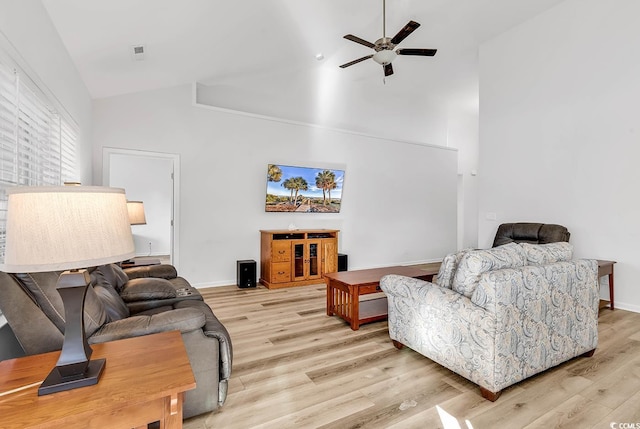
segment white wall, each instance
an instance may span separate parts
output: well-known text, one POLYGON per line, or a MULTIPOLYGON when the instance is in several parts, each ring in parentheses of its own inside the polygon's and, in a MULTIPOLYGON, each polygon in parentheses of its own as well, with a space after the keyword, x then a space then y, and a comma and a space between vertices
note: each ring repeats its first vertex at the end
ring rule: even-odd
POLYGON ((479 246, 489 247, 499 222, 532 221, 563 224, 570 230, 576 256, 616 260, 616 307, 640 311, 640 290, 637 286, 640 269, 639 227, 640 211, 637 186, 640 181, 640 170, 636 164, 640 158, 640 111, 637 104, 640 97, 640 28, 636 20, 640 14, 640 3, 636 0, 567 0, 549 11, 483 45, 480 51, 480 161, 479 246), (497 213, 496 221, 487 220, 488 213, 497 213))
POLYGON ((478 113, 477 104, 466 109, 458 109, 448 114, 447 139, 447 145, 458 149, 458 249, 478 248, 478 179, 477 175, 478 165, 478 113))
POLYGON ((91 98, 50 20, 45 8, 39 0, 0 0, 0 32, 5 36, 0 38, 0 48, 8 54, 33 78, 40 88, 58 101, 58 109, 62 106, 77 123, 79 127, 79 157, 80 181, 84 184, 91 184, 92 177, 91 170, 91 98))
POLYGON ((158 256, 171 254, 171 226, 173 207, 173 181, 171 176, 173 172, 173 159, 157 158, 146 152, 135 154, 111 153, 109 161, 109 186, 125 188, 128 201, 142 201, 144 206, 146 225, 131 225, 134 241, 136 256, 158 256))
POLYGON ((193 105, 191 85, 127 95, 94 101, 94 180, 101 181, 102 147, 116 147, 179 154, 181 162, 180 217, 180 273, 196 285, 235 284, 236 259, 259 259, 259 229, 287 228, 292 222, 299 228, 334 228, 340 230, 339 251, 348 254, 350 269, 435 260, 456 249, 456 190, 457 150, 410 144, 228 113, 193 105), (267 163, 345 168, 342 210, 339 214, 298 214, 264 213, 267 163))

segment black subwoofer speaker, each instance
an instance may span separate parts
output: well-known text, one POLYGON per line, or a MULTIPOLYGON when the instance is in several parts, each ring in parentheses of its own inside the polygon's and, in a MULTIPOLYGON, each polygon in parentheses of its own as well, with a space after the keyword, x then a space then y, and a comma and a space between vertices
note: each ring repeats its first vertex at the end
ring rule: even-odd
POLYGON ((338 271, 348 271, 348 255, 339 253, 338 256, 338 271))
POLYGON ((241 288, 245 288, 256 287, 256 260, 237 260, 237 286, 241 288))

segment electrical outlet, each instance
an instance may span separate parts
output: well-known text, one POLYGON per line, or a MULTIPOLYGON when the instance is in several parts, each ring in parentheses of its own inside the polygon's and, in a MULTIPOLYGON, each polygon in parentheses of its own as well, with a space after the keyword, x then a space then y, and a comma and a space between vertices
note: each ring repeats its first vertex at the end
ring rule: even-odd
POLYGON ((152 242, 150 241, 148 242, 149 250, 149 256, 151 256, 152 252, 152 242))

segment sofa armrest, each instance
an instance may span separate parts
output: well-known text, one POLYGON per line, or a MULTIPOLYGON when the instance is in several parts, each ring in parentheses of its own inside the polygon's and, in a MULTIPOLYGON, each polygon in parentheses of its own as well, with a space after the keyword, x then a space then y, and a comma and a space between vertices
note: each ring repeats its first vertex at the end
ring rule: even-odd
MULTIPOLYGON (((483 308, 472 303, 469 298, 450 289, 416 279, 394 275, 382 277, 380 283, 381 289, 386 293, 388 301, 388 325, 390 337, 472 381, 479 382, 490 376, 486 374, 487 362, 495 361, 495 317, 483 308)), ((490 382, 482 385, 491 386, 490 382)))
POLYGON ((227 330, 215 315, 209 306, 203 301, 192 301, 182 301, 175 304, 175 308, 195 308, 200 310, 204 314, 205 320, 204 329, 204 334, 208 337, 217 339, 219 343, 220 365, 220 380, 226 380, 230 378, 232 366, 233 352, 231 338, 227 330))
POLYGON ((90 337, 88 339, 89 343, 99 343, 121 339, 152 334, 167 331, 178 330, 182 333, 192 331, 198 329, 202 329, 205 325, 205 316, 203 312, 198 309, 192 308, 182 308, 151 315, 144 315, 134 316, 105 324, 90 337))
POLYGON ((469 327, 480 328, 488 335, 495 333, 495 322, 489 313, 483 308, 471 302, 469 298, 450 289, 441 287, 435 284, 418 279, 397 275, 387 275, 381 279, 380 286, 387 296, 389 308, 389 318, 390 332, 392 323, 401 325, 406 323, 413 324, 418 320, 425 321, 425 326, 429 324, 428 320, 438 320, 449 325, 441 334, 445 335, 447 331, 454 335, 459 335, 452 331, 469 331, 469 327))
POLYGON ((177 277, 177 271, 173 265, 167 264, 162 264, 158 265, 154 265, 126 268, 122 270, 126 273, 130 280, 137 278, 151 277, 168 279, 172 279, 177 277))

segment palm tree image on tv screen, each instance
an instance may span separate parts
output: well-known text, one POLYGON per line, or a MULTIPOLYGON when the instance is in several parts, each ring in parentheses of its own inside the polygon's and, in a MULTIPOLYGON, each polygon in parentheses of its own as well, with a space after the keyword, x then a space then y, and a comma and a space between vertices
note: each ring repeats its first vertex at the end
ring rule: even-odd
POLYGON ((340 212, 344 174, 344 170, 303 167, 269 164, 267 174, 267 186, 265 212, 295 212, 318 213, 336 213, 340 212))

